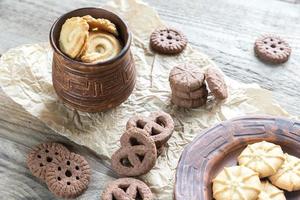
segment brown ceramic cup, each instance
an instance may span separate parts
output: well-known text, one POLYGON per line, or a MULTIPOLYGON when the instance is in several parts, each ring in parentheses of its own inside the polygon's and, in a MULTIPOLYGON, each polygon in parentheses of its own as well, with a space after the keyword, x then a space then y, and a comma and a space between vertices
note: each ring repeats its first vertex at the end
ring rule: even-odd
POLYGON ((52 74, 53 86, 59 98, 66 104, 78 110, 88 112, 100 112, 118 106, 128 98, 134 89, 136 78, 136 71, 133 58, 130 50, 131 40, 131 34, 125 22, 120 17, 113 13, 100 8, 82 8, 67 13, 60 17, 53 25, 50 31, 50 43, 54 51, 53 55, 52 74), (61 28, 65 21, 69 18, 76 16, 83 16, 86 15, 90 15, 96 18, 104 18, 109 20, 116 25, 119 33, 119 38, 123 45, 121 52, 115 57, 107 61, 95 63, 86 63, 72 59, 63 53, 59 48, 59 39, 61 28))

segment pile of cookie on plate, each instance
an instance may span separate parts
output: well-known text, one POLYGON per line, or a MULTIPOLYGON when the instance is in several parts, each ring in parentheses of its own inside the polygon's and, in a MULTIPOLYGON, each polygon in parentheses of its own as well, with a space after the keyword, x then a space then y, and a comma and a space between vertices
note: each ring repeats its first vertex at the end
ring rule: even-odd
POLYGON ((246 147, 239 156, 238 159, 239 166, 225 167, 213 180, 213 197, 217 200, 248 199, 246 200, 286 200, 284 193, 281 189, 285 190, 290 192, 300 190, 300 159, 296 157, 283 152, 282 148, 278 145, 265 141, 251 144, 246 147))

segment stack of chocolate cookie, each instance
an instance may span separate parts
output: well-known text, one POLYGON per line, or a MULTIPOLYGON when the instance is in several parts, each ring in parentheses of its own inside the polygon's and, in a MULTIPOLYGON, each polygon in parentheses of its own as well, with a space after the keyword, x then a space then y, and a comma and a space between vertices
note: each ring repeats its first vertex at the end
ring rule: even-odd
POLYGON ((47 185, 50 191, 58 197, 63 198, 73 198, 77 197, 83 193, 87 188, 90 180, 91 172, 88 162, 83 157, 79 155, 69 151, 66 147, 61 144, 57 143, 43 143, 33 148, 33 149, 28 155, 27 160, 27 164, 29 169, 32 173, 35 176, 46 182, 47 185))
POLYGON ((190 64, 183 64, 174 67, 170 73, 169 79, 172 92, 172 98, 171 100, 175 105, 186 108, 192 108, 199 107, 205 104, 207 100, 208 92, 205 82, 205 76, 203 71, 198 67, 194 65, 190 64))

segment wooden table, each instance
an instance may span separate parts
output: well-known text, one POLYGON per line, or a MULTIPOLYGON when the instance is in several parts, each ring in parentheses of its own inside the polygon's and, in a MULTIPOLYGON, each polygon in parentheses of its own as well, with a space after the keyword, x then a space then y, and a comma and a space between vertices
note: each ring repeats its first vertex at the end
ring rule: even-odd
MULTIPOLYGON (((288 111, 294 115, 300 115, 300 62, 300 0, 253 0, 249 1, 233 0, 191 0, 187 1, 169 0, 147 0, 149 4, 156 8, 160 15, 168 24, 183 30, 188 37, 190 42, 194 47, 207 54, 218 64, 228 76, 245 83, 258 83, 264 88, 272 90, 275 98, 288 111), (288 63, 278 66, 272 66, 261 63, 253 55, 253 42, 260 34, 269 32, 278 33, 288 40, 293 49, 292 56, 288 63)), ((86 156, 93 169, 93 176, 89 190, 79 199, 98 199, 106 183, 102 180, 110 177, 112 181, 116 176, 93 152, 77 145, 62 137, 57 135, 37 119, 33 117, 23 109, 4 95, 0 89, 0 195, 2 199, 55 199, 47 189, 45 185, 32 176, 27 169, 25 161, 26 154, 32 146, 43 141, 54 140, 63 142, 69 147, 82 155, 86 156)), ((48 41, 48 31, 54 20, 62 14, 75 8, 91 6, 100 6, 106 1, 102 0, 63 0, 42 0, 38 1, 30 0, 0 0, 0 55, 10 48, 23 44, 48 41)))

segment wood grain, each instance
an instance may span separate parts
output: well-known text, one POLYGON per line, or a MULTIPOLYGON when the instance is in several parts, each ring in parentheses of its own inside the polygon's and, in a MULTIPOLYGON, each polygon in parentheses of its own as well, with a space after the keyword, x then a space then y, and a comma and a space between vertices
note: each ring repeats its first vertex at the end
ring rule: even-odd
POLYGON ((97 157, 95 153, 68 140, 56 134, 42 123, 17 105, 5 96, 0 95, 0 179, 0 191, 1 199, 12 199, 16 200, 21 199, 56 199, 49 191, 44 183, 31 175, 26 165, 26 156, 33 146, 44 141, 57 141, 63 143, 72 151, 84 156, 92 167, 92 178, 88 190, 81 196, 77 199, 99 199, 101 193, 108 181, 113 180, 118 176, 108 168, 107 163, 102 162, 101 158, 97 157))
MULTIPOLYGON (((235 119, 223 122, 198 134, 198 136, 187 146, 183 152, 178 165, 176 175, 175 198, 177 200, 192 200, 203 199, 208 200, 213 198, 212 193, 212 179, 225 167, 233 166, 237 165, 237 157, 245 147, 249 144, 262 141, 268 141, 280 145, 286 153, 299 157, 300 155, 300 151, 298 147, 300 144, 300 122, 291 120, 286 118, 282 118, 267 116, 249 116, 235 119)), ((296 200, 300 198, 300 192, 285 192, 286 198, 289 200, 296 200)))
MULTIPOLYGON (((250 1, 230 0, 196 0, 184 1, 170 0, 166 1, 160 0, 147 0, 151 6, 155 7, 164 21, 168 24, 179 28, 186 34, 190 42, 194 47, 207 54, 219 65, 228 76, 246 83, 259 83, 262 87, 272 90, 276 99, 292 114, 300 116, 299 97, 300 90, 298 86, 300 82, 299 76, 300 70, 300 0, 254 0, 250 1), (255 38, 264 32, 272 32, 280 34, 286 38, 293 48, 292 56, 289 62, 280 66, 270 66, 262 63, 254 57, 252 48, 255 38)), ((72 143, 66 139, 55 134, 43 124, 9 99, 0 91, 0 194, 3 199, 55 199, 48 191, 45 185, 30 175, 25 164, 25 156, 31 146, 44 141, 53 140, 62 141, 77 152, 87 157, 93 168, 93 176, 90 188, 81 199, 99 199, 99 195, 104 187, 106 180, 114 179, 115 175, 110 171, 96 155, 84 148, 72 143)), ((0 0, 0 37, 1 41, 0 54, 2 54, 10 48, 27 43, 34 43, 48 41, 48 33, 53 22, 61 15, 66 12, 80 7, 97 6, 103 5, 106 1, 102 0, 79 0, 75 1, 71 0, 56 1, 52 0, 0 0)))
MULTIPOLYGON (((171 0, 167 1, 159 0, 146 0, 151 6, 155 7, 164 21, 168 24, 179 28, 187 35, 190 42, 194 47, 207 54, 217 63, 228 76, 237 80, 247 83, 258 83, 264 88, 268 89, 274 92, 274 96, 286 110, 295 115, 300 115, 299 98, 300 88, 296 86, 300 85, 300 79, 298 78, 300 62, 300 0, 255 0, 251 1, 229 0, 217 0, 213 2, 206 0, 197 0, 183 1, 171 0), (260 34, 269 32, 281 35, 290 43, 293 49, 292 56, 289 62, 283 65, 275 66, 264 64, 254 57, 253 48, 254 41, 260 34)), ((101 0, 91 0, 89 1, 79 0, 75 3, 71 0, 58 1, 44 0, 39 1, 29 0, 0 0, 0 34, 1 42, 0 53, 4 52, 8 49, 26 43, 33 43, 47 41, 50 28, 55 19, 67 11, 81 7, 94 6, 102 6, 107 1, 101 0)))

